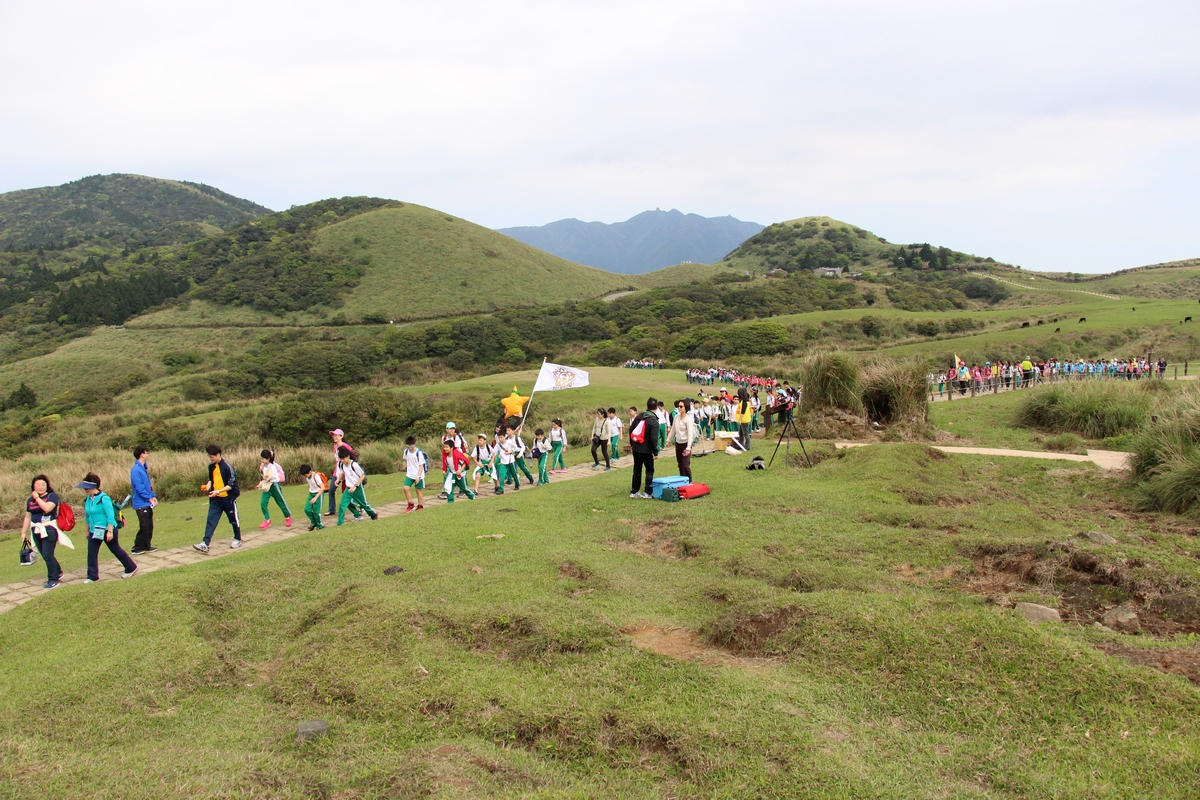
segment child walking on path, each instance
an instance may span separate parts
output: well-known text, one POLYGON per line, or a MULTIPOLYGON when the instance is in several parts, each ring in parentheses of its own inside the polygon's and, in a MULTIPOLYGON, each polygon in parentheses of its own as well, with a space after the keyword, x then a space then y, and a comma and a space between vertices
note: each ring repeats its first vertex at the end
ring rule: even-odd
POLYGON ((519 491, 519 480, 515 464, 517 447, 508 437, 506 432, 502 430, 497 436, 496 446, 500 463, 500 481, 502 485, 510 479, 513 483, 513 491, 519 491))
POLYGON ((240 494, 235 471, 223 458, 221 448, 211 444, 205 449, 210 459, 209 480, 202 488, 208 495, 210 500, 203 542, 193 545, 194 549, 205 553, 209 552, 211 540, 222 515, 226 515, 233 529, 234 538, 229 545, 232 550, 242 546, 240 523, 235 500, 240 494))
POLYGON ((478 434, 477 443, 472 450, 471 455, 476 464, 473 474, 474 492, 478 495, 481 477, 486 476, 493 482, 495 495, 503 494, 503 487, 499 481, 495 462, 496 450, 487 443, 487 437, 483 434, 478 434))
POLYGON ((424 479, 428 469, 428 460, 424 452, 417 448, 415 435, 406 438, 406 450, 405 454, 406 476, 404 482, 404 493, 408 504, 404 513, 409 513, 415 510, 423 510, 423 494, 425 487, 424 479), (415 487, 417 502, 414 507, 412 496, 412 491, 415 487))
POLYGON ((281 484, 284 479, 283 469, 275 461, 275 453, 267 448, 261 451, 260 473, 261 477, 259 488, 262 492, 260 506, 264 520, 260 525, 260 529, 269 528, 272 524, 269 508, 269 502, 273 497, 285 516, 285 527, 289 529, 292 525, 292 517, 282 493, 281 484))
POLYGON ((324 529, 321 516, 321 511, 324 493, 328 487, 326 478, 323 474, 314 472, 309 464, 302 464, 300 468, 300 475, 307 481, 309 494, 304 507, 305 514, 310 523, 308 531, 324 529))
POLYGON ((547 465, 549 458, 549 451, 550 445, 549 441, 546 437, 543 429, 539 428, 535 430, 535 438, 531 455, 537 460, 538 470, 538 478, 537 485, 545 485, 550 483, 548 474, 547 465))
POLYGON ((450 441, 444 441, 442 447, 442 469, 445 474, 444 487, 447 503, 454 503, 454 491, 456 487, 471 500, 476 499, 476 494, 467 487, 465 477, 469 462, 468 457, 450 441))
POLYGON ((363 482, 366 476, 362 467, 352 459, 352 450, 347 446, 343 446, 338 452, 341 465, 341 478, 343 485, 343 492, 338 509, 338 526, 343 525, 347 508, 351 509, 355 521, 361 520, 363 510, 373 520, 377 519, 377 514, 366 500, 363 486, 363 482))
POLYGON ((608 408, 608 415, 610 428, 611 458, 614 462, 619 459, 620 455, 619 445, 622 428, 622 423, 618 416, 615 406, 608 408))
POLYGON ((124 569, 123 578, 133 577, 138 571, 138 567, 119 544, 118 533, 120 526, 113 502, 109 496, 100 490, 100 477, 94 473, 88 473, 80 484, 75 487, 84 490, 87 496, 84 503, 85 519, 88 532, 88 551, 86 584, 99 581, 98 556, 102 544, 106 544, 112 555, 116 557, 124 569))
POLYGON ((526 446, 521 436, 521 431, 523 427, 523 423, 515 428, 510 428, 509 437, 509 441, 513 443, 516 449, 514 463, 514 486, 516 469, 519 469, 525 476, 528 483, 533 484, 534 480, 533 476, 528 468, 525 458, 527 450, 526 446))
POLYGON ((593 467, 594 469, 599 467, 598 453, 603 455, 606 471, 611 469, 610 452, 609 453, 611 427, 606 410, 598 407, 591 434, 592 443, 591 448, 591 454, 594 462, 593 467))
POLYGON ((552 454, 550 468, 551 472, 566 472, 565 461, 563 455, 567 445, 567 436, 563 427, 561 419, 556 418, 552 420, 552 427, 550 433, 550 439, 552 450, 552 454))

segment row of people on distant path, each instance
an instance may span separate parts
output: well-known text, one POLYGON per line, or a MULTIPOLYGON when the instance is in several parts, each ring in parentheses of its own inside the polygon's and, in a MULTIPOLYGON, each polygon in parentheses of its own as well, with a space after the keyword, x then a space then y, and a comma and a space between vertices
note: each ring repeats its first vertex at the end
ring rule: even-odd
POLYGON ((957 368, 951 367, 943 374, 931 374, 926 377, 932 393, 956 392, 960 395, 985 393, 1025 388, 1041 383, 1069 380, 1103 379, 1136 380, 1146 377, 1163 379, 1167 368, 1167 360, 1128 359, 1059 361, 1055 359, 1033 361, 1027 356, 1022 362, 996 361, 968 366, 962 361, 957 368))
POLYGON ((656 361, 653 359, 630 359, 621 365, 623 368, 642 369, 665 369, 665 360, 661 359, 656 361))
POLYGON ((773 390, 781 386, 781 382, 772 377, 765 377, 747 374, 733 368, 712 366, 708 368, 690 368, 685 371, 685 375, 689 383, 701 385, 714 385, 718 383, 728 383, 738 387, 743 387, 749 389, 769 389, 773 390))

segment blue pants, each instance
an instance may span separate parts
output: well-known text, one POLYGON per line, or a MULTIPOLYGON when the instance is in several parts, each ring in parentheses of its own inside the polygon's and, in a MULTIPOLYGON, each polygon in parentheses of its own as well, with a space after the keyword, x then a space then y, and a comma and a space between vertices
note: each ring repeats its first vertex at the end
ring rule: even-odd
POLYGON ((235 539, 241 540, 240 524, 235 501, 227 497, 215 497, 210 499, 210 503, 207 518, 204 541, 207 546, 210 542, 223 513, 227 516, 232 527, 235 539))

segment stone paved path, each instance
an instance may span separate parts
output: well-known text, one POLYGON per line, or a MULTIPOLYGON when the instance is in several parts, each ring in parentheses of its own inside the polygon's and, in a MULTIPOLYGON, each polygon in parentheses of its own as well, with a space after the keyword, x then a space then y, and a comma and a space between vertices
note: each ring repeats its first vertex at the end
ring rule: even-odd
MULTIPOLYGON (((291 538, 307 531, 307 525, 298 523, 289 529, 279 524, 261 532, 255 525, 243 530, 244 545, 236 551, 228 548, 232 537, 212 540, 209 554, 199 553, 190 546, 165 550, 136 557, 140 575, 158 570, 202 562, 243 552, 291 538)), ((44 568, 40 561, 31 570, 37 570, 39 578, 0 586, 0 614, 44 594, 44 568)), ((551 474, 552 486, 560 482, 604 474, 604 469, 594 469, 590 464, 571 466, 565 472, 551 474)), ((99 569, 101 581, 121 580, 122 567, 107 556, 99 569)), ((376 508, 380 518, 394 517, 404 512, 407 503, 401 501, 376 508)), ((436 487, 431 486, 426 496, 426 511, 447 504, 435 495, 442 489, 439 480, 436 487)), ((64 586, 84 583, 86 575, 84 568, 66 574, 60 583, 64 586)), ((477 502, 513 496, 511 488, 502 496, 495 496, 490 488, 482 489, 477 502)), ((632 458, 626 455, 613 464, 615 470, 632 467, 632 458)), ((549 487, 527 487, 524 491, 546 491, 549 487)), ((81 536, 75 535, 78 548, 84 541, 81 536)), ((473 502, 463 498, 455 502, 473 502)))
MULTIPOLYGON (((971 454, 1073 461, 1095 463, 1104 469, 1115 470, 1126 469, 1129 465, 1131 453, 1116 451, 1088 450, 1086 455, 1081 455, 1040 451, 1030 451, 996 448, 962 447, 929 445, 935 449, 951 454, 971 454)), ((871 443, 849 442, 835 442, 835 448, 864 447, 871 443)))

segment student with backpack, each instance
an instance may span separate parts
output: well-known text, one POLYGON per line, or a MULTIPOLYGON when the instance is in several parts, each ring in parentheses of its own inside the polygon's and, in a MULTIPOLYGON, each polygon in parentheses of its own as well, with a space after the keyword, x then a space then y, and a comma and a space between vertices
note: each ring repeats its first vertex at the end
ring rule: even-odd
POLYGON ((332 480, 329 490, 329 505, 325 516, 332 516, 336 514, 337 508, 337 488, 340 482, 340 472, 341 462, 337 452, 343 446, 349 446, 353 454, 353 447, 344 442, 344 433, 342 429, 337 428, 329 432, 333 443, 333 450, 335 458, 333 470, 329 476, 332 480))
POLYGON ((651 491, 654 474, 654 458, 658 456, 659 426, 657 411, 659 402, 653 398, 649 398, 644 412, 635 417, 630 427, 630 442, 634 462, 632 486, 630 497, 647 499, 652 497, 651 491), (643 469, 645 473, 644 493, 639 493, 643 469))
POLYGON ((324 493, 328 488, 328 479, 324 474, 313 471, 310 464, 302 464, 300 468, 300 475, 308 483, 309 495, 304 507, 304 512, 310 523, 308 531, 320 530, 324 528, 321 516, 321 511, 324 493))
POLYGON ((275 462, 275 452, 265 448, 261 453, 260 473, 261 477, 259 488, 262 492, 260 506, 264 520, 258 528, 263 529, 269 528, 272 524, 270 517, 269 503, 272 497, 285 515, 285 527, 289 529, 292 525, 292 516, 282 493, 281 484, 286 479, 282 467, 275 462))
POLYGON ((481 433, 477 437, 477 444, 472 448, 471 457, 477 464, 473 472, 474 492, 478 496, 481 477, 486 476, 494 483, 494 493, 498 495, 503 494, 503 488, 498 476, 496 465, 496 449, 488 443, 486 435, 481 433))
POLYGON ((209 506, 203 542, 192 545, 196 550, 205 553, 209 553, 211 541, 222 515, 227 517, 233 529, 234 537, 230 544, 230 549, 239 549, 242 545, 240 522, 236 505, 236 500, 240 493, 235 471, 231 465, 223 459, 221 448, 213 443, 205 448, 210 460, 209 479, 202 487, 209 497, 209 506))
POLYGON ((85 521, 88 532, 88 550, 86 583, 96 583, 99 579, 98 556, 101 545, 106 544, 111 553, 122 564, 124 571, 122 578, 130 578, 137 574, 139 568, 119 544, 119 530, 123 523, 119 518, 111 498, 100 489, 101 480, 97 474, 89 472, 75 488, 84 490, 87 496, 84 503, 85 521))
POLYGON ((425 486, 424 479, 428 469, 428 460, 426 455, 418 448, 415 436, 409 436, 406 440, 406 451, 404 455, 406 470, 406 476, 404 480, 404 492, 407 502, 406 513, 424 509, 423 500, 423 494, 425 486), (414 506, 411 490, 416 492, 417 502, 414 506))
POLYGON ((549 436, 552 450, 552 454, 550 466, 550 472, 566 472, 564 452, 568 445, 567 436, 561 419, 556 418, 552 420, 552 425, 549 436))
POLYGON ((547 465, 549 455, 550 443, 546 437, 543 429, 539 428, 535 430, 535 438, 531 455, 536 460, 538 468, 538 477, 537 486, 548 485, 550 481, 548 474, 547 465))
MULTIPOLYGON (((63 515, 65 527, 65 511, 56 492, 52 488, 48 476, 39 473, 31 482, 30 491, 21 532, 21 540, 35 546, 44 561, 47 571, 47 581, 43 588, 48 591, 57 587, 63 575, 63 571, 55 556, 55 550, 60 538, 59 517, 63 515)), ((33 564, 32 558, 27 564, 33 564)))
POLYGON ((517 470, 524 474, 529 484, 534 484, 534 479, 526 463, 525 456, 527 449, 525 444, 521 436, 521 432, 524 423, 523 422, 514 428, 510 426, 508 439, 513 445, 515 449, 515 456, 513 464, 514 485, 515 483, 515 475, 517 470))
POLYGON ((454 503, 454 491, 456 487, 472 501, 477 497, 466 485, 466 471, 469 465, 469 459, 462 450, 454 446, 454 442, 450 440, 444 440, 442 444, 442 469, 445 475, 443 487, 446 495, 447 503, 454 503))
POLYGON ((132 499, 131 504, 140 525, 130 554, 137 555, 156 552, 157 548, 152 545, 154 509, 158 502, 150 481, 147 464, 149 451, 144 445, 137 445, 132 452, 135 460, 130 472, 130 478, 132 499))
POLYGON ((378 518, 376 511, 367 503, 363 486, 366 478, 364 469, 353 458, 353 452, 349 446, 343 445, 338 452, 340 462, 343 491, 338 510, 338 526, 343 525, 347 508, 351 510, 354 521, 361 520, 363 510, 373 521, 378 518))

